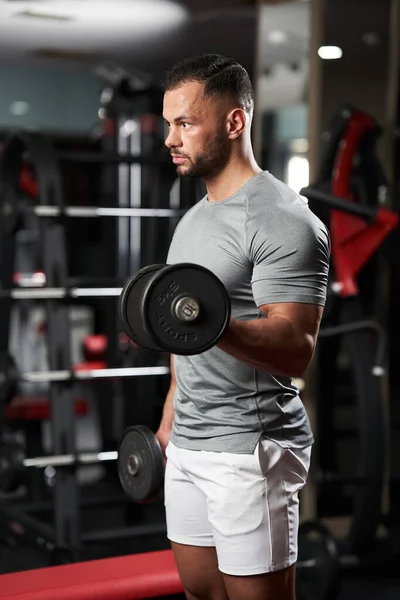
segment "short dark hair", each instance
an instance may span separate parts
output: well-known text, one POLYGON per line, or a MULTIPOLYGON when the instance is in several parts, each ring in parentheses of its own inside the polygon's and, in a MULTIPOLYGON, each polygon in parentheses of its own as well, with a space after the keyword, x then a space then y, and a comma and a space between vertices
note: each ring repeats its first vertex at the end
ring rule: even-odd
POLYGON ((167 71, 164 78, 163 86, 164 92, 171 90, 186 82, 193 81, 204 82, 204 96, 214 96, 225 97, 231 95, 239 104, 244 110, 249 111, 253 106, 254 98, 252 85, 246 69, 232 58, 218 54, 203 54, 203 55, 186 58, 176 64, 167 71))

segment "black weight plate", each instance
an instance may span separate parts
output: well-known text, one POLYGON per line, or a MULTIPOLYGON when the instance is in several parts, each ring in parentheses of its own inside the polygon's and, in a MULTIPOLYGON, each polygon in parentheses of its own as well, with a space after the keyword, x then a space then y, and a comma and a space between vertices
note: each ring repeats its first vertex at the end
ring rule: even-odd
POLYGON ((168 352, 179 355, 192 355, 201 353, 213 347, 221 337, 229 323, 230 315, 230 300, 226 289, 220 279, 209 270, 201 266, 188 263, 180 263, 165 267, 153 277, 143 294, 143 324, 148 336, 153 339, 155 343, 168 352), (173 315, 171 310, 173 301, 179 296, 187 296, 195 298, 200 305, 200 313, 196 321, 185 323, 178 321, 173 315))
POLYGON ((123 288, 119 300, 119 313, 125 331, 132 340, 141 347, 151 351, 159 351, 161 350, 146 333, 143 327, 143 322, 141 312, 143 290, 149 281, 165 265, 159 264, 155 264, 143 268, 134 275, 128 279, 123 288))
POLYGON ((9 435, 4 434, 0 439, 0 491, 9 491, 16 483, 23 469, 23 461, 25 457, 25 453, 23 445, 16 438, 13 434, 9 435))
POLYGON ((329 531, 320 522, 311 521, 300 524, 298 536, 298 560, 296 572, 296 594, 297 600, 335 600, 338 596, 340 591, 339 580, 339 565, 337 545, 329 531))
POLYGON ((1 229, 5 235, 14 235, 20 229, 22 221, 21 219, 20 200, 18 193, 13 188, 11 185, 2 182, 0 185, 0 217, 1 229))
POLYGON ((18 374, 16 365, 11 355, 7 352, 0 352, 0 404, 9 404, 17 394, 18 380, 18 374))
POLYGON ((118 473, 123 489, 132 500, 137 503, 149 501, 154 499, 162 489, 164 473, 164 464, 163 455, 160 444, 154 434, 148 427, 140 425, 133 427, 127 429, 124 434, 120 443, 118 453, 118 473), (130 467, 130 456, 136 457, 136 463, 138 467, 137 474, 132 474, 130 467))

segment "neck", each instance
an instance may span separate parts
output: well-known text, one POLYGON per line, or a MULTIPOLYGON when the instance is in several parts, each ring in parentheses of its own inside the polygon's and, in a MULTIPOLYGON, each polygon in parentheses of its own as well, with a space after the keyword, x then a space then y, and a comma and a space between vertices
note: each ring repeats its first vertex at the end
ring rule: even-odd
POLYGON ((252 150, 245 152, 242 150, 233 155, 223 169, 216 176, 205 179, 207 190, 208 202, 217 202, 223 200, 236 192, 255 175, 263 171, 258 165, 253 154, 252 150))

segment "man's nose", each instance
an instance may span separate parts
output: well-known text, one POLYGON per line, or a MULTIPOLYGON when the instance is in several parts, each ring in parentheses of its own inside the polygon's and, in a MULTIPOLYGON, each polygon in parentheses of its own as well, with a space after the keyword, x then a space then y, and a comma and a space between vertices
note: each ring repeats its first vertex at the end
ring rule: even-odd
POLYGON ((178 129, 174 127, 170 127, 168 135, 165 141, 165 145, 169 148, 177 147, 181 146, 181 138, 179 134, 178 129))

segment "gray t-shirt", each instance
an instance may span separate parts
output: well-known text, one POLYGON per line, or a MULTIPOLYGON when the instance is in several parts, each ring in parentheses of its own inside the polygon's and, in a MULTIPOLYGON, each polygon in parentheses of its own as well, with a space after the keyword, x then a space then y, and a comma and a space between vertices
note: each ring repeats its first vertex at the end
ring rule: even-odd
MULTIPOLYGON (((264 304, 283 302, 295 302, 325 305, 329 263, 330 243, 327 229, 298 195, 268 172, 264 171, 254 176, 238 191, 224 200, 212 203, 205 197, 186 213, 175 230, 167 258, 168 265, 183 262, 199 264, 213 271, 224 283, 231 299, 232 317, 243 321, 265 317, 258 307, 264 304)), ((174 401, 174 419, 171 440, 176 446, 192 450, 205 450, 238 453, 252 453, 262 435, 274 440, 285 447, 303 447, 313 443, 313 438, 308 418, 297 388, 290 377, 277 376, 252 368, 218 348, 214 347, 203 353, 192 356, 173 356, 177 383, 174 401)))

